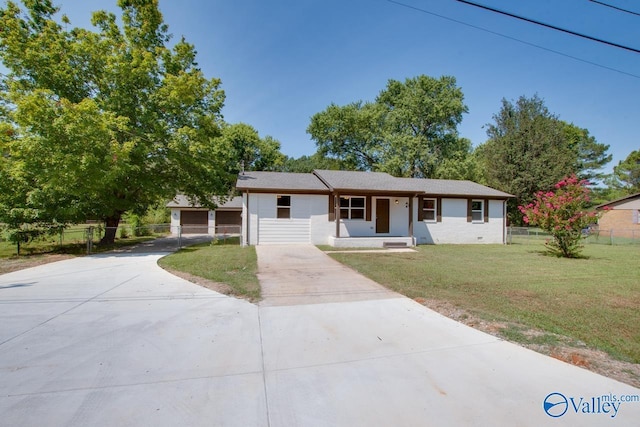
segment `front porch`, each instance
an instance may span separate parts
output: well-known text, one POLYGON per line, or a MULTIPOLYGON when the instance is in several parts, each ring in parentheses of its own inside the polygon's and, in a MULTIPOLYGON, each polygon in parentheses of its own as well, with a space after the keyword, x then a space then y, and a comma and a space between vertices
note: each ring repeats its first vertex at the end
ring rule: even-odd
POLYGON ((373 248, 392 247, 396 248, 401 247, 411 247, 415 246, 415 240, 412 236, 396 237, 341 237, 329 236, 328 241, 328 245, 338 248, 373 248))

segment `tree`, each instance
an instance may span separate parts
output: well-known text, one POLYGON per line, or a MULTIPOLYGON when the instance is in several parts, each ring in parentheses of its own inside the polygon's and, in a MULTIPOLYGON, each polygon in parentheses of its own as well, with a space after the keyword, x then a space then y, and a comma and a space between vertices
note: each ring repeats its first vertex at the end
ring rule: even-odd
POLYGON ((381 169, 398 176, 423 178, 434 177, 437 169, 444 161, 465 150, 466 141, 458 138, 457 127, 462 121, 462 114, 468 111, 461 89, 456 86, 456 78, 449 76, 443 76, 437 79, 423 75, 410 79, 406 79, 404 83, 390 79, 386 88, 378 95, 376 102, 385 109, 385 136, 389 146, 385 153, 385 161, 381 169))
POLYGON ((469 142, 458 137, 457 127, 467 109, 461 89, 457 87, 455 78, 446 75, 438 79, 422 75, 403 81, 389 80, 385 89, 381 91, 374 103, 356 102, 343 106, 332 104, 324 111, 314 115, 307 131, 316 142, 319 154, 339 159, 355 170, 374 170, 387 172, 395 176, 416 177, 435 177, 438 169, 446 160, 469 154, 469 142))
POLYGON ((379 105, 371 103, 364 103, 360 101, 343 106, 332 104, 324 111, 313 115, 307 131, 316 142, 319 156, 338 159, 346 165, 349 170, 374 170, 380 165, 384 142, 383 137, 383 112, 379 105))
POLYGON ((9 201, 0 206, 0 222, 42 224, 65 224, 92 218, 104 220, 107 228, 103 243, 111 243, 123 212, 142 213, 150 206, 179 192, 213 207, 213 195, 228 195, 235 178, 227 169, 224 145, 220 141, 224 95, 218 79, 207 79, 195 63, 196 51, 184 38, 169 47, 170 35, 155 0, 119 0, 117 5, 122 9, 121 26, 114 14, 101 11, 93 13, 94 31, 78 28, 67 30, 70 21, 64 16, 56 20, 58 10, 50 0, 25 0, 25 13, 11 0, 0 11, 0 58, 9 72, 0 81, 3 161, 0 167, 3 195, 12 194, 9 201))
POLYGON ((494 123, 488 125, 487 133, 489 139, 480 150, 488 185, 517 196, 508 202, 508 216, 511 224, 522 224, 522 218, 517 208, 518 204, 527 204, 532 201, 532 195, 539 189, 548 190, 563 177, 576 171, 576 152, 566 143, 566 125, 549 112, 542 99, 535 95, 531 99, 521 96, 514 104, 503 98, 500 112, 493 116, 494 123))
POLYGON ((338 159, 326 157, 319 153, 315 153, 310 156, 303 156, 296 158, 287 157, 284 162, 281 169, 282 172, 305 173, 310 173, 317 169, 324 170, 349 170, 348 165, 338 159))
POLYGON ((588 181, 579 179, 575 175, 564 178, 554 185, 556 191, 540 191, 536 193, 534 201, 524 206, 518 206, 524 217, 524 222, 534 226, 538 226, 552 235, 553 239, 546 242, 547 251, 553 255, 572 258, 578 257, 582 248, 581 242, 586 235, 584 230, 597 221, 598 213, 593 211, 589 212, 585 210, 589 200, 589 194, 588 181))
POLYGON ((228 158, 227 164, 229 173, 235 176, 243 169, 257 171, 278 170, 282 167, 285 157, 280 151, 280 143, 269 135, 264 138, 260 138, 258 133, 252 126, 242 123, 237 124, 225 125, 222 130, 221 144, 227 148, 228 158))
POLYGON ((607 153, 609 145, 598 143, 594 137, 590 135, 587 129, 580 128, 576 125, 563 122, 565 126, 564 131, 565 138, 569 146, 574 152, 576 159, 574 169, 580 178, 585 179, 591 182, 595 180, 602 180, 605 175, 601 172, 597 172, 612 160, 612 155, 607 153))
POLYGON ((613 189, 620 190, 625 195, 632 194, 640 192, 640 150, 635 150, 628 155, 625 160, 619 162, 618 165, 614 167, 612 176, 607 181, 613 189))

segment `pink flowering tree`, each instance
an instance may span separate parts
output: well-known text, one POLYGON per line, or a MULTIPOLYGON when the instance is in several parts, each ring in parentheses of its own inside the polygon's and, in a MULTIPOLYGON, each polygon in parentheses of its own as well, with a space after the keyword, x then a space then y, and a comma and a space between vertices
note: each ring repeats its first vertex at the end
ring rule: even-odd
POLYGON ((589 200, 588 180, 580 180, 574 175, 563 179, 555 185, 555 191, 541 192, 535 193, 535 201, 525 206, 518 206, 519 210, 524 214, 524 222, 533 226, 537 226, 551 234, 553 239, 546 241, 547 251, 557 256, 572 258, 578 257, 582 249, 582 240, 585 236, 584 230, 597 221, 598 213, 585 210, 589 200))

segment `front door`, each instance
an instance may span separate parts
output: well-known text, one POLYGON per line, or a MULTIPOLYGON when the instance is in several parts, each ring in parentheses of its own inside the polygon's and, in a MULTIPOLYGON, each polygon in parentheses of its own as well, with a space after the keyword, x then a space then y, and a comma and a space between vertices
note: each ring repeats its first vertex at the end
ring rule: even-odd
POLYGON ((389 215, 390 199, 376 199, 376 233, 389 233, 389 215))

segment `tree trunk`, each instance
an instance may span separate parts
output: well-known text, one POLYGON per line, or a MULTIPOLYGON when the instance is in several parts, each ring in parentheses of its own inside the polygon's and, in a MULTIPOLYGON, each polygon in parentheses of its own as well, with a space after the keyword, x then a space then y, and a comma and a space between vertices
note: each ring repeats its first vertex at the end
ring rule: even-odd
POLYGON ((99 245, 109 245, 114 243, 118 226, 121 218, 122 213, 117 213, 112 216, 105 218, 105 233, 102 239, 100 240, 99 245))

